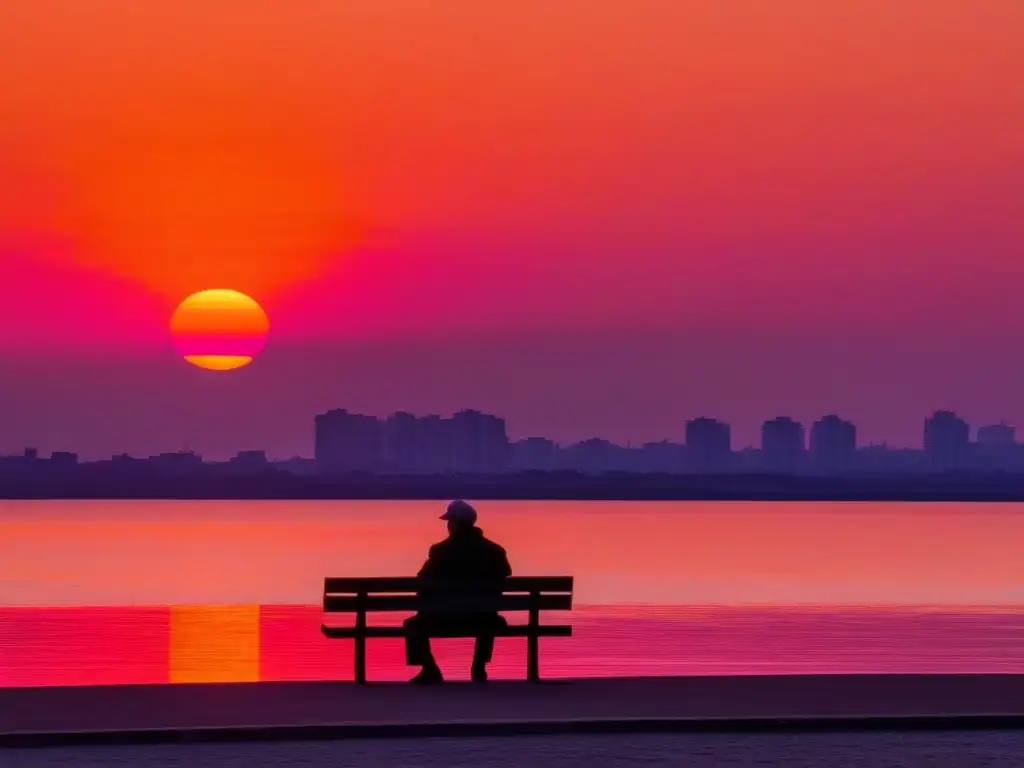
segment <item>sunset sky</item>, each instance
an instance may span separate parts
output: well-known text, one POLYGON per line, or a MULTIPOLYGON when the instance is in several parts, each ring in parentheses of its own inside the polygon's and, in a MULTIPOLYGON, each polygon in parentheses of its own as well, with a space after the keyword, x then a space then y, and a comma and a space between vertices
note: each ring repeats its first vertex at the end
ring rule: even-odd
POLYGON ((704 414, 731 420, 737 446, 754 441, 760 420, 785 412, 807 422, 831 410, 859 422, 862 439, 917 445, 926 412, 952 406, 975 424, 1005 418, 1024 427, 1024 7, 1020 0, 444 0, 3 0, 0 20, 0 451, 70 449, 88 456, 194 448, 212 456, 263 446, 276 455, 311 454, 312 414, 336 405, 373 413, 481 408, 506 415, 513 438, 537 433, 568 441, 596 434, 625 442, 681 437, 685 419, 704 414), (256 297, 271 318, 266 351, 251 365, 227 374, 199 370, 181 361, 167 328, 173 309, 188 293, 230 287, 256 297))

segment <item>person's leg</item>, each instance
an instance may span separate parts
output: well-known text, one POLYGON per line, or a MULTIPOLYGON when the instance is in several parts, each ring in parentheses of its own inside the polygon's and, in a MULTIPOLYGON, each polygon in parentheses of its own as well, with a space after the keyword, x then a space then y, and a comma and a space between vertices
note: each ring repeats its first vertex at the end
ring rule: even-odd
POLYGON ((495 639, 493 635, 480 635, 475 638, 474 652, 471 672, 471 676, 474 681, 481 682, 486 681, 487 677, 486 665, 490 662, 492 658, 495 639))
POLYGON ((406 631, 405 645, 406 651, 406 663, 411 666, 421 666, 423 670, 412 680, 416 682, 440 682, 443 678, 442 674, 432 653, 429 638, 426 633, 429 620, 418 614, 406 620, 403 624, 406 631))
MULTIPOLYGON (((475 642, 471 676, 474 681, 482 682, 487 680, 486 665, 492 661, 495 638, 494 634, 481 634, 476 637, 475 642)), ((501 615, 493 618, 489 617, 484 622, 491 628, 507 627, 507 622, 501 615)))

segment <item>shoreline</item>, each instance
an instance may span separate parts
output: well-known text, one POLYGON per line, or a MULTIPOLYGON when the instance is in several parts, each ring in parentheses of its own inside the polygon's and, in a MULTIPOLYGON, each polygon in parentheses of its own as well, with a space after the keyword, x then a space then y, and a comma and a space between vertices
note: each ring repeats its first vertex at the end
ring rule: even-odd
MULTIPOLYGON (((962 503, 981 504, 1015 504, 1024 503, 1023 496, 935 498, 906 496, 896 497, 853 498, 849 497, 803 497, 796 498, 780 497, 634 497, 511 497, 471 496, 476 501, 527 501, 550 502, 574 501, 637 502, 733 502, 826 503, 887 503, 900 504, 923 503, 946 504, 962 503)), ((104 494, 92 496, 83 495, 65 496, 0 496, 0 501, 16 502, 47 501, 57 502, 92 501, 125 501, 129 502, 166 501, 219 501, 228 502, 265 501, 269 502, 340 501, 442 501, 454 498, 465 498, 468 494, 442 496, 431 498, 420 496, 407 498, 366 496, 246 496, 238 495, 212 496, 206 495, 184 496, 179 495, 123 496, 104 494)))
POLYGON ((617 678, 564 680, 544 682, 449 683, 431 688, 398 683, 378 683, 360 687, 350 683, 261 683, 106 686, 67 688, 0 689, 0 748, 181 743, 620 733, 734 733, 1024 729, 1024 675, 821 675, 617 678))
POLYGON ((297 474, 275 469, 256 472, 230 471, 209 466, 192 471, 116 470, 86 463, 40 470, 0 474, 0 499, 13 500, 428 500, 463 498, 486 500, 615 501, 948 502, 1024 502, 1024 474, 986 473, 919 473, 831 476, 752 473, 720 474, 689 474, 613 472, 589 475, 573 471, 531 472, 500 474, 379 475, 364 473, 331 475, 297 474))
POLYGON ((687 734, 730 734, 734 735, 909 732, 1024 731, 1024 716, 1015 714, 964 714, 958 715, 741 718, 598 719, 495 722, 354 724, 297 725, 207 728, 170 728, 68 732, 52 731, 0 734, 0 749, 33 749, 110 746, 152 746, 391 739, 460 738, 496 738, 544 736, 687 734))

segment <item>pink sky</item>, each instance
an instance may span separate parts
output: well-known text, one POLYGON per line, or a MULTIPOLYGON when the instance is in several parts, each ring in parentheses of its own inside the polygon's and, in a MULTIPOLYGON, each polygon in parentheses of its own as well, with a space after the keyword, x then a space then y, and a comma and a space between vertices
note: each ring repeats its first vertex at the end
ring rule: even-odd
POLYGON ((706 413, 734 421, 740 445, 753 440, 759 420, 785 411, 807 421, 834 409, 861 423, 863 437, 916 445, 926 411, 953 406, 974 422, 1006 418, 1021 422, 1024 246, 1024 6, 1017 0, 753 0, 741 4, 691 0, 489 2, 182 0, 5 0, 0 12, 0 318, 0 451, 30 443, 91 453, 168 450, 188 443, 213 454, 262 445, 277 453, 309 453, 312 413, 335 405, 377 412, 481 407, 507 414, 513 434, 544 433, 565 441, 598 433, 618 440, 679 439, 684 419, 706 413), (170 312, 185 294, 213 286, 249 291, 267 308, 273 329, 264 355, 246 370, 211 377, 180 362, 166 330, 170 312))

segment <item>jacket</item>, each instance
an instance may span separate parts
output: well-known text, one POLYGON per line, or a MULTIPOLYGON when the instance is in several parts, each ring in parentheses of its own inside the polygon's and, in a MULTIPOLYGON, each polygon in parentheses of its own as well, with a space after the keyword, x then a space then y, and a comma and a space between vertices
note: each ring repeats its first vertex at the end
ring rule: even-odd
POLYGON ((511 568, 504 548, 484 536, 481 529, 472 527, 430 547, 428 558, 417 575, 435 586, 435 590, 449 593, 483 595, 500 594, 502 580, 511 575, 511 568))

